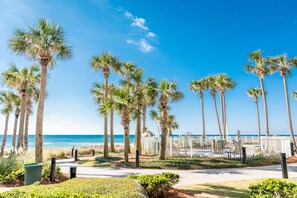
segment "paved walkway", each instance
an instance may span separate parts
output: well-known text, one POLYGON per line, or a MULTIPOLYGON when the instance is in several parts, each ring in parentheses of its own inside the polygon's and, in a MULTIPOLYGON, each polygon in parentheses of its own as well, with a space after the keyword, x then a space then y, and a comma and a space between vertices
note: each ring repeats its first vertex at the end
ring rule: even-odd
MULTIPOLYGON (((203 183, 208 183, 229 181, 240 180, 257 179, 264 178, 280 178, 282 177, 280 165, 267 166, 261 167, 235 168, 221 169, 190 170, 171 170, 149 169, 138 169, 116 168, 109 168, 93 167, 81 166, 74 163, 72 158, 67 160, 58 160, 57 163, 61 168, 62 172, 69 173, 69 166, 77 166, 77 177, 101 177, 105 178, 112 177, 125 177, 131 174, 150 174, 166 172, 171 172, 176 173, 180 175, 180 182, 174 187, 179 187, 196 184, 203 183)), ((288 164, 289 176, 290 178, 297 177, 297 163, 292 164, 288 164)))

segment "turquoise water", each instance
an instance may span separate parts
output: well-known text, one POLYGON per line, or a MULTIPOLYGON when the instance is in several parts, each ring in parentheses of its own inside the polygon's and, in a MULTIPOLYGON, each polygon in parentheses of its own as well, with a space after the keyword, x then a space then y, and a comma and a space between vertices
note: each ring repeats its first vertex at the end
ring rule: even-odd
MULTIPOLYGON (((43 138, 43 143, 45 148, 62 148, 76 146, 83 146, 94 145, 103 144, 103 135, 44 135, 43 138)), ((116 144, 123 144, 124 142, 124 136, 122 135, 114 135, 114 140, 116 144)), ((29 148, 33 148, 35 144, 35 135, 29 135, 29 148)), ((8 135, 7 139, 6 148, 6 149, 10 149, 11 147, 12 139, 12 135, 8 135)), ((133 143, 134 141, 134 135, 130 135, 130 142, 133 143)), ((0 135, 0 144, 2 144, 2 135, 0 135)))

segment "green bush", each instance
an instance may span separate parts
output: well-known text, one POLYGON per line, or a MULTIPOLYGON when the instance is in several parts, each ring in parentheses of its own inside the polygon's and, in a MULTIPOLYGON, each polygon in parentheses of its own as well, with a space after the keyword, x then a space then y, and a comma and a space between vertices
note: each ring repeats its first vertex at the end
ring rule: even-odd
POLYGON ((160 175, 156 174, 139 175, 132 175, 128 176, 128 178, 137 180, 140 184, 147 192, 149 196, 154 198, 161 197, 165 197, 169 189, 179 181, 179 175, 173 173, 167 172, 165 172, 160 175))
POLYGON ((122 178, 76 178, 61 183, 50 185, 34 185, 19 187, 13 190, 0 194, 0 198, 20 198, 18 197, 27 198, 85 198, 124 198, 128 197, 139 198, 148 198, 147 194, 145 190, 133 180, 122 178))
POLYGON ((266 179, 260 183, 256 184, 253 184, 249 186, 250 192, 250 197, 253 198, 272 198, 276 197, 289 198, 297 198, 297 185, 293 183, 286 182, 285 180, 270 178, 272 179, 266 179))
MULTIPOLYGON (((48 178, 50 177, 50 173, 51 167, 49 164, 44 164, 42 168, 42 177, 44 178, 48 178)), ((62 176, 64 174, 61 172, 61 168, 60 167, 56 167, 55 173, 56 177, 62 176)))

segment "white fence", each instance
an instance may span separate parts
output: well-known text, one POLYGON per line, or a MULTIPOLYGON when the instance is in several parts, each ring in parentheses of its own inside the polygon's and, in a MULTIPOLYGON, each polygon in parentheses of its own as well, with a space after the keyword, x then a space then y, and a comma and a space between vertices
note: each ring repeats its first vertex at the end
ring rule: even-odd
MULTIPOLYGON (((277 138, 273 137, 269 138, 261 138, 260 142, 258 138, 231 138, 227 139, 209 138, 209 137, 204 140, 200 138, 187 136, 175 138, 167 138, 166 152, 166 156, 171 157, 219 157, 236 158, 241 157, 242 146, 246 148, 247 157, 250 157, 262 154, 263 155, 271 155, 282 152, 287 153, 287 155, 290 155, 290 138, 277 138)), ((158 155, 160 150, 161 138, 151 137, 144 137, 142 141, 142 153, 149 155, 158 155)))

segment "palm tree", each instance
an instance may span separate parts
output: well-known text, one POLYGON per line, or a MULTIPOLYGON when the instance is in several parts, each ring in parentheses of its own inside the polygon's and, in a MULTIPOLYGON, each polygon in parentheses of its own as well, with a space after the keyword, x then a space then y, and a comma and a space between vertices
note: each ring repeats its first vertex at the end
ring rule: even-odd
POLYGON ((18 121, 20 110, 20 108, 21 100, 19 96, 15 95, 15 97, 12 97, 13 99, 12 103, 15 110, 15 116, 13 132, 12 143, 12 150, 14 154, 16 151, 16 139, 17 129, 18 121))
POLYGON ((222 133, 220 120, 217 107, 216 99, 216 95, 218 88, 216 82, 216 78, 214 76, 210 76, 206 78, 206 82, 207 86, 210 90, 210 94, 212 95, 214 103, 214 107, 215 109, 216 115, 218 126, 220 137, 223 138, 222 133))
POLYGON ((15 94, 11 92, 5 91, 0 93, 0 102, 1 102, 3 106, 1 110, 2 113, 5 114, 6 117, 5 122, 5 126, 3 138, 1 148, 0 157, 3 157, 4 153, 4 151, 6 143, 7 134, 9 121, 10 114, 13 108, 12 99, 13 101, 13 96, 15 96, 15 94))
POLYGON ((51 24, 44 19, 39 19, 37 26, 29 26, 29 29, 27 31, 20 28, 16 29, 9 43, 12 50, 17 54, 21 54, 38 61, 41 66, 40 94, 39 96, 37 112, 36 130, 35 151, 35 162, 43 162, 43 140, 42 136, 43 132, 43 124, 44 104, 46 93, 47 69, 52 67, 54 64, 56 59, 67 59, 71 58, 72 54, 71 49, 66 43, 63 29, 57 24, 51 24))
POLYGON ((175 116, 173 115, 168 115, 168 119, 167 117, 168 121, 167 126, 168 132, 170 137, 172 137, 172 129, 178 129, 179 127, 178 123, 175 121, 175 116))
POLYGON ((160 135, 160 131, 161 121, 161 115, 154 110, 152 110, 151 109, 150 114, 151 119, 155 120, 157 124, 158 128, 158 135, 160 135))
POLYGON ((203 79, 199 80, 195 80, 191 82, 189 88, 194 92, 198 92, 198 95, 200 99, 201 108, 202 122, 202 137, 204 141, 206 135, 205 132, 205 125, 204 110, 203 93, 203 91, 207 89, 207 81, 206 79, 203 79))
MULTIPOLYGON (((104 97, 104 101, 107 100, 108 96, 108 79, 112 68, 114 71, 115 72, 119 72, 121 67, 116 57, 111 54, 107 52, 103 52, 101 55, 97 55, 92 57, 91 64, 92 69, 95 71, 101 71, 104 77, 105 81, 104 97)), ((107 111, 104 115, 104 150, 103 155, 104 157, 108 157, 108 114, 107 111)))
POLYGON ((147 106, 154 106, 156 102, 158 96, 158 92, 157 90, 158 84, 155 80, 154 78, 150 77, 148 78, 147 78, 143 85, 143 97, 142 114, 142 132, 144 132, 147 130, 146 125, 146 120, 147 106))
POLYGON ((168 129, 167 130, 168 114, 168 103, 171 102, 175 102, 181 100, 183 97, 183 93, 177 89, 177 85, 175 81, 170 82, 167 80, 162 80, 159 85, 159 94, 160 96, 159 101, 161 108, 161 129, 162 133, 161 142, 161 148, 159 157, 160 161, 165 159, 166 145, 166 141, 168 129))
POLYGON ((294 133, 292 124, 290 106, 288 94, 287 82, 287 78, 290 74, 290 73, 291 68, 296 68, 297 66, 297 57, 296 57, 289 59, 288 60, 286 54, 283 54, 275 57, 269 57, 268 56, 267 61, 270 67, 271 72, 279 72, 283 79, 284 91, 285 95, 287 112, 289 128, 291 136, 292 141, 293 139, 294 144, 296 144, 296 141, 294 137, 294 133))
POLYGON ((218 76, 217 74, 215 79, 216 79, 215 83, 217 84, 218 89, 220 92, 221 106, 222 112, 222 123, 224 139, 226 139, 226 129, 227 125, 226 106, 225 97, 225 93, 227 89, 232 89, 234 88, 236 84, 235 81, 234 81, 225 74, 219 74, 218 76))
POLYGON ((258 97, 261 96, 262 96, 262 90, 258 88, 249 88, 251 89, 247 90, 247 95, 250 97, 252 97, 256 105, 257 118, 258 122, 258 137, 260 140, 261 136, 261 133, 260 118, 258 104, 258 97))
POLYGON ((109 111, 110 111, 111 105, 121 116, 121 123, 124 129, 124 159, 126 163, 129 161, 129 156, 128 158, 129 150, 129 134, 131 118, 131 113, 132 115, 133 111, 137 111, 137 106, 136 108, 135 104, 137 100, 137 90, 132 90, 131 87, 126 86, 122 86, 114 91, 114 99, 112 102, 109 97, 102 105, 101 104, 100 110, 103 114, 109 111))
POLYGON ((16 88, 21 96, 20 120, 19 131, 18 135, 17 150, 21 149, 19 148, 24 148, 24 127, 26 108, 26 103, 27 97, 28 87, 31 84, 35 85, 36 84, 40 81, 40 74, 39 69, 37 65, 33 65, 29 68, 25 67, 21 69, 18 69, 16 65, 12 64, 8 70, 2 74, 4 82, 10 86, 16 88))
POLYGON ((254 63, 254 65, 245 65, 244 68, 248 73, 252 73, 258 76, 260 81, 263 99, 264 105, 264 112, 266 128, 266 136, 269 137, 269 129, 268 112, 267 107, 266 94, 263 79, 264 79, 266 75, 270 73, 270 69, 267 66, 267 60, 263 57, 261 49, 256 51, 252 52, 249 55, 249 61, 253 61, 254 63))

